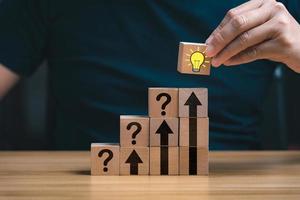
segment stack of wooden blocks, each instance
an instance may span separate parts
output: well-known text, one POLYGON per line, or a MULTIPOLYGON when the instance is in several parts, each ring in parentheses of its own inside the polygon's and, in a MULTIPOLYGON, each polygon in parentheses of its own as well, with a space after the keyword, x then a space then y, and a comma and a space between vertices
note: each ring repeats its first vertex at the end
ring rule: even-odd
POLYGON ((92 160, 92 175, 98 175, 179 175, 203 175, 208 174, 208 144, 209 120, 207 116, 207 89, 203 88, 149 88, 149 117, 122 115, 120 117, 120 144, 92 144, 91 150, 92 160))
MULTIPOLYGON (((149 88, 148 93, 149 116, 120 115, 120 144, 115 144, 93 143, 91 146, 91 174, 94 175, 208 175, 209 167, 209 160, 208 156, 209 150, 209 141, 208 92, 206 88, 149 88)), ((205 49, 202 44, 188 43, 181 43, 180 46, 178 63, 185 65, 182 61, 181 54, 186 54, 184 48, 190 51, 193 47, 195 52, 201 50, 205 49), (194 47, 195 45, 200 47, 194 47)), ((185 68, 178 67, 179 71, 188 69, 186 64, 185 68)), ((205 68, 204 74, 209 74, 209 69, 205 68)), ((205 58, 200 62, 204 63, 205 58)), ((184 73, 191 73, 189 70, 184 73)), ((194 64, 198 62, 194 61, 194 64)))

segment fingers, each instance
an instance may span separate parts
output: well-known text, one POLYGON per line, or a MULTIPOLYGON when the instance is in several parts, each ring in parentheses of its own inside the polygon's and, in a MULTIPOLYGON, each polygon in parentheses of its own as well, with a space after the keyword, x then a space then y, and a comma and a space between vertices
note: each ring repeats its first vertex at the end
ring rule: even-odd
POLYGON ((296 71, 300 71, 299 64, 299 42, 300 44, 299 38, 300 28, 298 23, 289 13, 283 4, 274 0, 252 0, 234 9, 230 10, 219 26, 206 41, 208 47, 205 54, 210 57, 214 57, 211 65, 218 66, 223 63, 228 66, 244 64, 260 59, 267 59, 278 62, 284 63, 292 69, 296 71))
POLYGON ((227 46, 219 53, 218 53, 216 57, 213 58, 212 62, 213 66, 217 67, 219 66, 232 57, 246 49, 252 46, 259 44, 268 39, 271 38, 275 30, 274 30, 272 21, 269 21, 264 24, 254 28, 250 30, 243 33, 237 37, 227 46))
POLYGON ((243 51, 237 55, 233 57, 224 63, 224 65, 229 66, 238 65, 247 63, 260 59, 267 59, 271 57, 274 53, 275 55, 276 47, 272 42, 266 42, 249 48, 243 51))
POLYGON ((235 14, 230 17, 230 21, 221 28, 216 29, 209 39, 206 42, 208 46, 208 48, 206 52, 207 56, 212 57, 216 55, 235 38, 242 33, 252 28, 260 25, 267 21, 270 17, 271 13, 270 9, 266 8, 267 4, 257 9, 251 10, 247 12, 239 14, 235 14))
POLYGON ((262 4, 262 0, 251 0, 239 6, 228 11, 224 18, 216 29, 206 41, 207 44, 212 38, 212 35, 214 35, 216 31, 220 31, 231 19, 233 15, 238 15, 245 12, 255 9, 261 6, 262 4))
POLYGON ((252 0, 248 1, 240 5, 233 9, 232 10, 236 12, 239 12, 235 14, 238 14, 244 12, 246 12, 253 9, 260 7, 263 3, 263 0, 252 0))

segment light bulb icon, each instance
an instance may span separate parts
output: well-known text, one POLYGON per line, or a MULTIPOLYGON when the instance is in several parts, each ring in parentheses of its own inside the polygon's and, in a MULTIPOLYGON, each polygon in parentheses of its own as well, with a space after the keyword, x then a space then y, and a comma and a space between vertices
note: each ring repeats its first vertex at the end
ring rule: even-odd
POLYGON ((192 53, 190 57, 190 61, 192 65, 192 71, 195 72, 199 72, 201 69, 201 67, 205 60, 205 56, 202 52, 198 51, 196 51, 192 53))
POLYGON ((182 63, 184 67, 188 73, 203 74, 209 73, 210 69, 211 58, 206 56, 206 52, 207 46, 206 44, 194 43, 185 43, 184 45, 187 47, 183 47, 182 51, 183 51, 182 59, 184 59, 184 62, 182 63))

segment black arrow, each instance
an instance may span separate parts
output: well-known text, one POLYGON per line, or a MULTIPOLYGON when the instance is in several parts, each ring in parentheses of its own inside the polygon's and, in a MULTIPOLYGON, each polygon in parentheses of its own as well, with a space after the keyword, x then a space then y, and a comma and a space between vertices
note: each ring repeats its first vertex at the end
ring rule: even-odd
POLYGON ((130 164, 130 175, 138 175, 138 165, 139 163, 143 163, 143 162, 135 150, 134 149, 128 158, 125 163, 130 164))
POLYGON ((165 120, 164 120, 157 130, 156 133, 156 134, 160 134, 160 145, 163 146, 168 146, 168 140, 169 134, 173 134, 173 132, 165 120))
POLYGON ((189 147, 189 174, 192 175, 197 175, 197 147, 189 147))
POLYGON ((197 117, 197 107, 198 105, 202 105, 200 101, 197 97, 193 91, 192 93, 185 103, 184 105, 190 106, 189 107, 189 117, 197 117))
POLYGON ((160 146, 161 144, 160 152, 160 160, 161 158, 160 165, 160 171, 161 175, 167 175, 168 173, 168 165, 169 167, 168 160, 169 162, 168 153, 168 140, 169 134, 173 134, 173 132, 165 120, 164 120, 158 129, 157 128, 156 134, 160 134, 160 146))
POLYGON ((197 111, 197 107, 198 105, 202 105, 198 98, 197 97, 193 91, 192 93, 184 105, 188 105, 189 107, 189 144, 190 148, 191 146, 193 147, 197 146, 197 111))
POLYGON ((194 175, 197 174, 197 117, 197 106, 199 105, 201 106, 202 105, 200 101, 197 97, 193 91, 192 93, 185 103, 184 105, 188 105, 189 107, 189 173, 190 175, 194 175))

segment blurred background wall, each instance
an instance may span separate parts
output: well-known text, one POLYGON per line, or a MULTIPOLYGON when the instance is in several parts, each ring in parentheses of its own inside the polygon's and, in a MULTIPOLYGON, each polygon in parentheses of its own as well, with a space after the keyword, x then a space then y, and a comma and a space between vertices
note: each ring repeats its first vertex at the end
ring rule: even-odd
POLYGON ((279 65, 275 71, 273 77, 274 79, 272 87, 270 91, 267 95, 267 98, 264 104, 263 122, 261 129, 261 134, 263 138, 264 144, 264 149, 300 149, 300 122, 299 118, 298 113, 300 113, 300 106, 298 102, 300 102, 300 94, 297 90, 300 84, 300 75, 295 73, 286 67, 279 65))
MULTIPOLYGON (((48 92, 48 74, 45 62, 34 75, 29 79, 21 81, 0 104, 0 150, 18 150, 52 149, 51 124, 53 120, 53 113, 51 97, 48 92)), ((261 129, 261 133, 264 144, 264 149, 300 149, 300 119, 299 115, 300 111, 300 93, 299 89, 300 83, 300 75, 299 75, 280 65, 275 72, 273 84, 271 89, 267 96, 264 108, 263 123, 261 129)))

